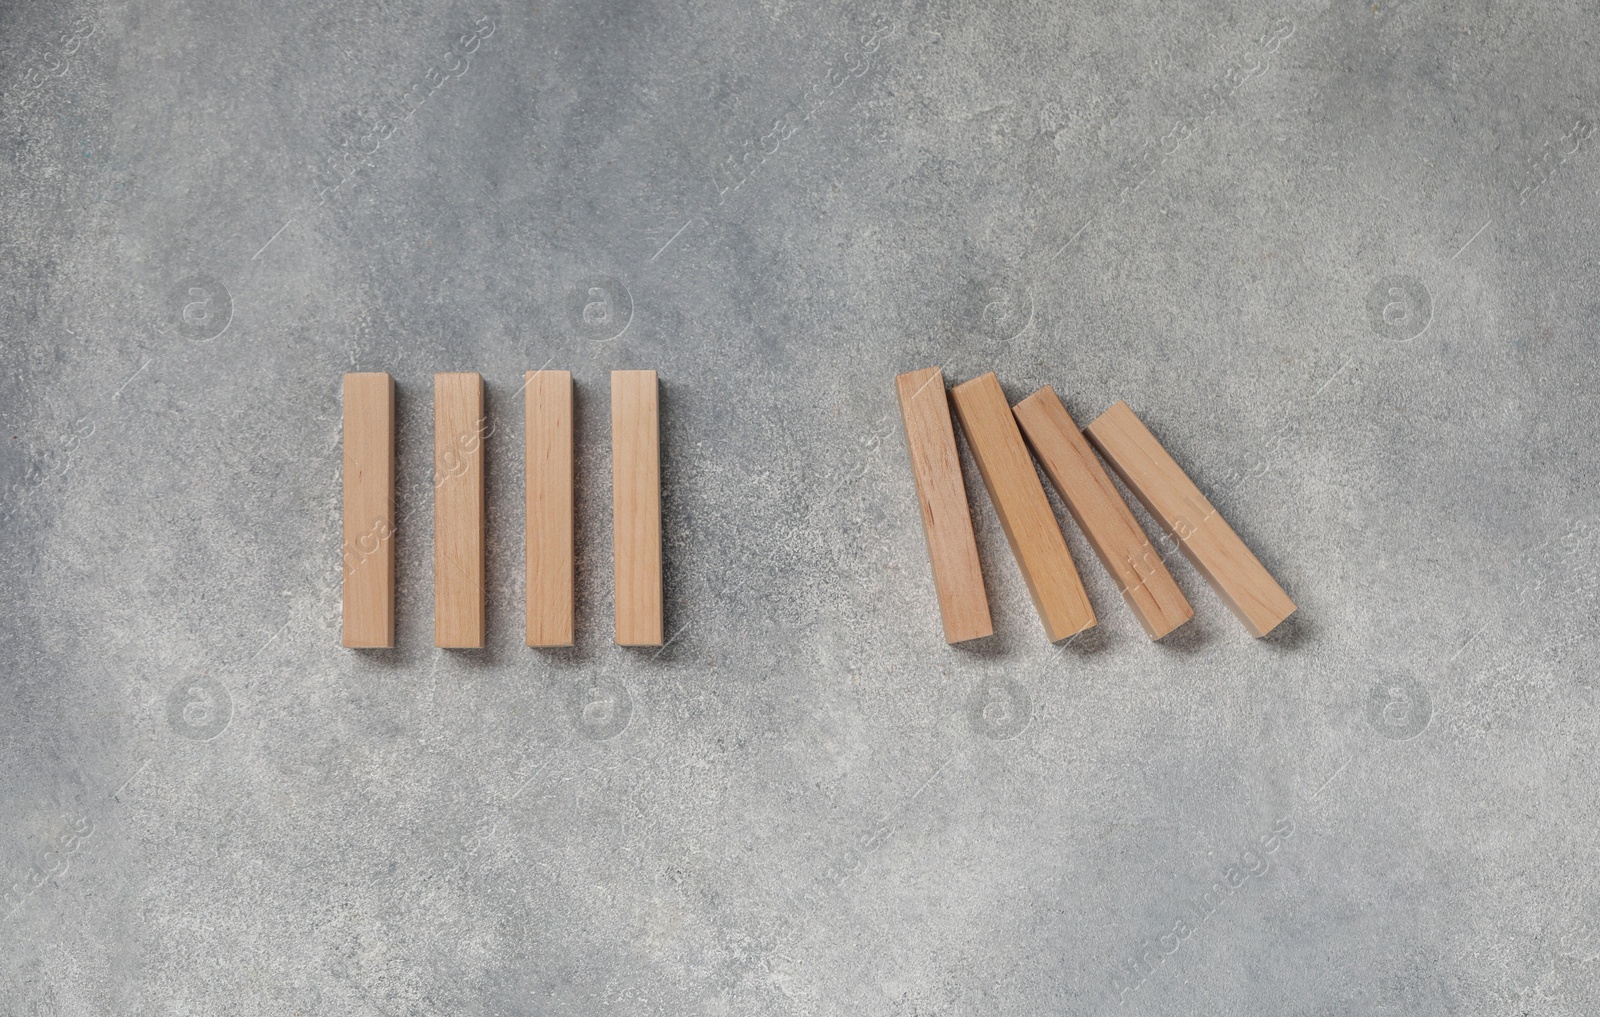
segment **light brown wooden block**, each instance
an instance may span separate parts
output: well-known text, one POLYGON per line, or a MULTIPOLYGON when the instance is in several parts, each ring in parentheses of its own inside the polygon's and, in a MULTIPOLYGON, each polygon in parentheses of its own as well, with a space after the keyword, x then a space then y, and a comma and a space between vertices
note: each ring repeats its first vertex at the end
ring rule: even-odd
POLYGON ((612 371, 611 376, 615 616, 615 642, 620 645, 661 645, 663 641, 663 592, 661 546, 659 425, 657 375, 652 370, 612 371))
POLYGON ((1051 386, 1045 386, 1014 407, 1014 414, 1035 453, 1104 567, 1119 587, 1123 598, 1151 639, 1158 640, 1193 617, 1193 610, 1098 460, 1051 386))
POLYGON ((574 509, 573 386, 570 372, 542 370, 526 373, 525 397, 526 603, 526 643, 530 646, 571 646, 574 641, 574 509))
POLYGON ((395 468, 394 383, 388 373, 346 373, 343 378, 343 448, 342 645, 357 648, 385 648, 394 646, 394 498, 395 468))
POLYGON ((1244 625, 1256 637, 1265 636, 1296 609, 1289 597, 1124 401, 1119 401, 1087 427, 1085 434, 1120 477, 1162 527, 1177 541, 1182 551, 1244 625))
POLYGON ((485 423, 482 380, 476 372, 435 374, 434 409, 435 426, 434 561, 435 646, 455 648, 479 648, 485 644, 485 539, 484 452, 485 423))
POLYGON ((956 409, 988 492, 1050 640, 1056 641, 1093 626, 1097 620, 1006 398, 992 371, 950 390, 956 409))
POLYGON ((941 368, 935 367, 897 375, 896 383, 946 641, 950 644, 993 634, 993 628, 980 567, 971 517, 941 368))

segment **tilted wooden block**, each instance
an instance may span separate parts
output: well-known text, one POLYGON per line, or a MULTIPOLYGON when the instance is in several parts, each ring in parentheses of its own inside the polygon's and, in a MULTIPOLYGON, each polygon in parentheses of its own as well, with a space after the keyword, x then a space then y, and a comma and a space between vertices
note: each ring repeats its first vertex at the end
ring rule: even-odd
POLYGON ((1050 640, 1056 641, 1093 626, 1097 620, 1003 391, 992 371, 950 390, 958 416, 1004 530, 1050 640))
POLYGON ((612 371, 611 376, 615 617, 615 642, 620 645, 661 645, 663 641, 663 592, 661 538, 659 421, 657 376, 654 370, 612 371))
POLYGON ((1294 603, 1124 401, 1119 401, 1088 426, 1084 433, 1159 524, 1177 541, 1182 551, 1244 625, 1257 638, 1265 636, 1296 609, 1294 603))
POLYGON ((1104 567, 1118 586, 1126 603, 1151 639, 1160 639, 1193 617, 1193 610, 1074 422, 1051 386, 1043 387, 1014 407, 1014 414, 1035 453, 1104 567))
POLYGON ((485 644, 485 526, 484 453, 485 423, 482 380, 478 373, 436 373, 434 407, 435 428, 434 563, 435 646, 455 648, 479 648, 485 644))
POLYGON ((526 643, 530 646, 571 646, 574 641, 574 506, 573 385, 570 372, 542 370, 526 373, 525 397, 526 603, 526 643))
POLYGON ((385 648, 394 646, 395 623, 394 598, 394 515, 395 447, 394 382, 388 373, 346 373, 343 378, 342 643, 349 648, 385 648))
POLYGON ((993 628, 980 567, 971 517, 941 368, 935 367, 897 375, 896 385, 946 640, 948 644, 991 635, 993 628))

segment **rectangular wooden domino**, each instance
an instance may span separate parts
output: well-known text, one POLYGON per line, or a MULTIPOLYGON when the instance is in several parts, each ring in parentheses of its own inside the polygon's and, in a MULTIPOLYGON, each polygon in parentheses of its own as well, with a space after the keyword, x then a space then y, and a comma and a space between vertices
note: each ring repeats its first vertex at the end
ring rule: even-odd
POLYGON ((1031 447, 1132 612, 1152 640, 1160 639, 1193 617, 1193 610, 1174 580, 1054 390, 1045 385, 1012 409, 1031 447))
POLYGON ((654 646, 663 644, 663 587, 661 538, 658 379, 654 370, 612 371, 611 394, 615 616, 615 642, 620 645, 654 646))
POLYGON ((574 641, 574 496, 573 385, 570 372, 542 370, 525 374, 526 642, 528 646, 571 646, 574 641))
POLYGON ((993 631, 960 461, 956 446, 947 393, 939 366, 897 375, 896 386, 946 641, 951 644, 991 635, 993 631))
POLYGON ((1177 541, 1182 551, 1254 637, 1263 637, 1297 609, 1286 593, 1124 401, 1119 401, 1087 427, 1085 434, 1128 487, 1163 528, 1177 541))
POLYGON ((1049 640, 1056 641, 1096 625, 1096 618, 1008 402, 993 372, 956 386, 951 392, 962 427, 1049 640))
POLYGON ((389 648, 395 644, 395 590, 394 585, 395 391, 392 376, 381 372, 345 373, 343 386, 342 643, 349 648, 389 648))
POLYGON ((453 648, 481 648, 485 642, 485 491, 484 450, 485 424, 483 386, 480 375, 473 372, 435 374, 434 407, 435 436, 434 559, 435 646, 453 648))

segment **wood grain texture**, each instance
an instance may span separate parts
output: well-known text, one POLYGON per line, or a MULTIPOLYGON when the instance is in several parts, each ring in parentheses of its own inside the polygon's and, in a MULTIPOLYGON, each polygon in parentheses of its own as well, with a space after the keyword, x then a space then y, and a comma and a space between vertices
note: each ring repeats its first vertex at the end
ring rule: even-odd
POLYGON ((659 417, 657 373, 653 370, 612 371, 611 376, 615 622, 615 642, 620 645, 656 646, 663 643, 663 592, 661 542, 659 417))
POLYGON ((1297 609, 1286 593, 1126 403, 1119 401, 1088 426, 1084 433, 1159 524, 1177 541, 1182 551, 1254 637, 1263 637, 1297 609))
POLYGON ((434 391, 435 455, 434 522, 434 574, 435 646, 454 648, 479 648, 485 644, 485 491, 484 452, 485 422, 482 381, 478 373, 436 373, 434 391))
POLYGON ((963 430, 1048 637, 1054 642, 1096 625, 1096 617, 1007 400, 993 372, 956 386, 951 392, 963 430))
POLYGON ((393 380, 387 373, 346 373, 343 378, 342 642, 345 647, 385 648, 394 646, 395 623, 394 512, 395 460, 395 392, 393 380))
POLYGON ((950 644, 991 635, 993 630, 961 467, 941 368, 934 367, 897 375, 896 384, 946 642, 950 644))
POLYGON ((573 386, 571 372, 542 370, 525 374, 526 642, 528 646, 571 646, 574 641, 574 497, 573 386))
POLYGON ((1193 617, 1193 610, 1174 580, 1054 390, 1045 385, 1012 409, 1029 444, 1100 560, 1117 585, 1127 604, 1151 640, 1158 640, 1193 617))

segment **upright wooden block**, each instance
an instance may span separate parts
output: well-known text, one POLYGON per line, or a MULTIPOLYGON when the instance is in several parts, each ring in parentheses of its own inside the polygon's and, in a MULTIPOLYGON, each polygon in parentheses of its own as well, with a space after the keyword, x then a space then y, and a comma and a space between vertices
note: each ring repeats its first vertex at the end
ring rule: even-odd
POLYGON ((541 370, 526 373, 525 398, 526 599, 526 643, 530 646, 571 646, 574 641, 574 507, 573 386, 570 372, 541 370))
POLYGON ((1014 414, 1035 453, 1104 567, 1116 583, 1125 601, 1151 639, 1158 640, 1193 617, 1193 610, 1084 438, 1051 386, 1045 386, 1014 407, 1014 414))
POLYGON ((345 373, 343 380, 343 452, 342 645, 357 648, 385 648, 394 646, 394 522, 395 448, 394 383, 388 373, 345 373))
POLYGON ((1057 641, 1095 625, 1097 620, 1009 405, 993 372, 964 383, 951 391, 956 410, 992 501, 1050 641, 1057 641))
POLYGON ((484 452, 485 422, 482 381, 478 373, 436 373, 434 397, 435 436, 434 553, 435 645, 440 647, 479 648, 485 644, 485 531, 484 452))
POLYGON ((993 631, 942 372, 939 366, 897 375, 896 383, 946 641, 952 643, 991 635, 993 631))
POLYGON ((1084 432, 1127 486, 1165 530, 1175 538, 1183 552, 1244 625, 1257 638, 1265 636, 1296 609, 1289 597, 1124 401, 1117 402, 1090 425, 1084 432))
POLYGON ((663 590, 661 544, 659 421, 657 376, 655 370, 613 371, 611 375, 611 407, 613 474, 615 622, 615 642, 620 645, 661 645, 663 641, 663 590))

